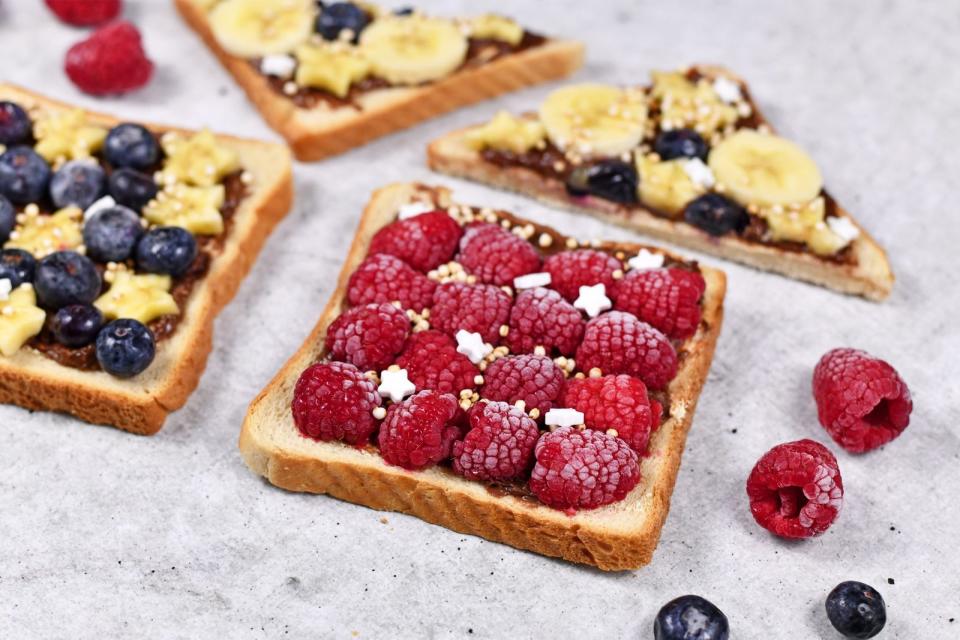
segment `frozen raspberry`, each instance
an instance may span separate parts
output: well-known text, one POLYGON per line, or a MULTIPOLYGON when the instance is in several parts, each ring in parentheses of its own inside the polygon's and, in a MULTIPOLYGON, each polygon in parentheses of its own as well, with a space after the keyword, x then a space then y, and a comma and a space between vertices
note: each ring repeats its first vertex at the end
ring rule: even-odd
POLYGON ((746 488, 752 514, 759 525, 779 536, 789 538, 806 538, 820 534, 827 530, 838 516, 843 500, 843 485, 836 458, 826 447, 812 440, 806 439, 776 446, 761 457, 754 467, 747 481, 746 488))
POLYGON ((580 312, 555 291, 543 288, 524 290, 517 297, 510 313, 509 333, 506 342, 513 353, 531 353, 536 346, 543 346, 549 354, 555 350, 565 356, 573 356, 583 335, 585 323, 580 312))
POLYGON ((65 61, 65 70, 72 82, 84 92, 94 95, 101 95, 125 93, 144 86, 153 74, 153 64, 147 57, 142 46, 141 35, 135 26, 126 21, 118 21, 98 29, 89 38, 74 45, 68 50, 65 61))
POLYGON ((628 312, 658 329, 670 338, 683 339, 693 335, 696 331, 701 318, 700 299, 706 288, 704 279, 699 273, 675 268, 632 271, 615 284, 612 295, 615 309, 628 312))
POLYGON ((476 405, 469 413, 469 431, 463 440, 457 441, 453 447, 453 467, 456 472, 470 479, 485 481, 505 481, 518 480, 526 476, 532 462, 533 450, 539 436, 537 423, 516 407, 503 402, 483 402, 476 405))
POLYGON ((459 329, 479 333, 485 342, 496 344, 500 338, 499 332, 500 327, 507 324, 512 302, 511 297, 500 288, 492 285, 473 285, 461 283, 448 283, 438 286, 434 296, 434 303, 430 312, 430 325, 454 337, 459 329))
POLYGON ((898 437, 908 425, 912 406, 911 394, 906 384, 889 364, 862 351, 840 347, 826 353, 816 366, 813 376, 813 393, 817 404, 819 421, 836 442, 849 452, 860 453, 872 450, 898 437))
POLYGON ((351 364, 337 362, 313 364, 301 374, 295 386, 292 409, 295 424, 304 436, 320 441, 341 440, 354 445, 366 443, 370 436, 376 429, 377 424, 372 414, 373 410, 381 405, 381 399, 375 384, 351 364))
POLYGON ((551 274, 551 287, 572 303, 579 297, 579 287, 584 286, 592 286, 600 283, 604 284, 607 292, 612 291, 615 281, 612 273, 624 267, 620 261, 606 253, 591 249, 584 249, 572 251, 564 251, 548 257, 544 262, 543 270, 551 274))
POLYGON ((567 382, 561 402, 562 406, 576 409, 584 414, 584 423, 588 428, 604 431, 615 428, 619 437, 625 441, 639 454, 644 454, 647 450, 650 434, 659 427, 662 411, 661 405, 655 400, 648 398, 646 385, 638 378, 622 374, 594 378, 574 379, 567 382))
POLYGON ((535 449, 536 462, 529 483, 530 490, 545 504, 551 507, 570 511, 596 508, 622 499, 639 483, 640 473, 637 453, 623 440, 592 429, 578 430, 572 427, 564 427, 540 437, 535 449))
POLYGON ((106 22, 118 16, 122 7, 121 0, 46 0, 46 4, 62 21, 75 26, 91 26, 106 22))
POLYGON ((407 371, 410 381, 414 383, 418 391, 428 389, 444 393, 458 394, 465 389, 473 390, 476 386, 475 379, 480 373, 479 369, 464 355, 456 351, 456 343, 446 334, 433 330, 411 334, 403 351, 397 359, 396 364, 407 371))
POLYGON ((370 254, 385 253, 399 257, 412 267, 423 272, 429 271, 448 261, 453 257, 463 232, 461 226, 449 215, 443 211, 434 211, 403 220, 399 220, 381 229, 372 239, 369 250, 370 254))
POLYGON ((381 455, 387 463, 412 470, 420 469, 447 459, 450 455, 452 446, 459 434, 459 429, 453 422, 459 408, 456 398, 452 395, 426 389, 399 403, 391 405, 380 429, 378 442, 381 455))
POLYGON ((507 285, 512 286, 515 277, 538 271, 540 264, 540 257, 536 249, 528 242, 498 225, 487 223, 477 223, 468 226, 460 242, 460 252, 457 259, 469 274, 475 275, 481 282, 502 286, 507 285))
POLYGON ((329 327, 326 338, 326 347, 332 359, 349 362, 362 370, 381 370, 393 363, 395 357, 403 348, 410 329, 410 322, 405 313, 390 303, 373 304, 350 308, 335 320, 329 327))
POLYGON ((678 366, 677 355, 669 340, 659 331, 628 313, 611 310, 587 322, 582 343, 577 351, 575 359, 579 369, 585 372, 597 367, 605 374, 628 374, 638 377, 651 389, 664 389, 676 374, 678 366))
POLYGON ((490 400, 503 401, 513 404, 520 400, 524 401, 526 412, 537 408, 541 416, 550 410, 561 394, 565 380, 562 369, 549 357, 534 355, 520 355, 499 358, 488 365, 484 373, 484 384, 481 390, 482 397, 490 400))
POLYGON ((436 283, 413 269, 399 258, 384 254, 378 254, 367 257, 350 277, 347 294, 349 303, 354 306, 372 303, 387 303, 399 301, 404 309, 411 309, 419 313, 432 304, 436 283))

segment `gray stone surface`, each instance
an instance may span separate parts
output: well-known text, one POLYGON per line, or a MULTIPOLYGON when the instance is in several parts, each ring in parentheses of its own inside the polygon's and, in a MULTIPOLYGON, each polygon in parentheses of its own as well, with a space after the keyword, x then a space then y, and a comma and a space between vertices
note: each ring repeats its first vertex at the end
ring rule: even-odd
MULTIPOLYGON (((588 41, 588 63, 577 80, 641 81, 651 69, 698 61, 720 61, 744 74, 775 125, 812 151, 834 191, 889 250, 899 280, 891 299, 879 305, 725 263, 731 284, 724 331, 692 431, 663 537, 652 565, 637 572, 609 575, 447 531, 407 517, 275 489, 246 471, 235 444, 246 405, 308 333, 332 288, 362 206, 373 188, 394 180, 421 179, 453 185, 463 201, 506 206, 580 236, 632 237, 629 233, 489 190, 432 175, 424 166, 424 143, 454 127, 485 119, 499 107, 531 108, 549 89, 533 89, 453 114, 320 164, 296 166, 297 207, 271 238, 241 292, 217 321, 215 349, 198 391, 157 437, 141 438, 59 416, 0 408, 0 638, 387 637, 648 638, 659 605, 680 593, 702 593, 727 611, 736 638, 833 638, 821 605, 828 590, 845 578, 876 585, 889 603, 889 624, 881 639, 951 638, 960 635, 960 520, 956 505, 960 462, 956 256, 960 232, 955 184, 960 173, 958 99, 960 11, 953 1, 672 2, 511 2, 508 10, 530 25, 588 41), (809 436, 825 442, 808 389, 812 366, 824 351, 838 345, 856 345, 890 359, 913 388, 916 402, 912 425, 898 442, 867 456, 838 455, 848 493, 841 519, 824 537, 802 543, 779 542, 753 524, 742 487, 754 460, 775 443, 809 436)), ((275 139, 235 86, 164 0, 129 2, 128 15, 142 27, 159 70, 150 88, 127 97, 102 101, 80 95, 61 72, 62 53, 83 33, 55 23, 38 2, 7 0, 0 10, 0 76, 64 99, 127 116, 275 139)), ((449 2, 428 3, 441 12, 476 12, 496 5, 449 2)))

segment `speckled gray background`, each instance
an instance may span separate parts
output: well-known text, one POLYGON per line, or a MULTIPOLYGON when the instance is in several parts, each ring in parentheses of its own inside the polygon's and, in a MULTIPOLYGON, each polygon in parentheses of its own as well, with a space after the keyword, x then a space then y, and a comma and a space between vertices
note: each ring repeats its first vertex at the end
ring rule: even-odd
MULTIPOLYGON (((237 297, 218 320, 214 353, 197 392, 157 437, 143 438, 57 416, 0 406, 0 638, 180 637, 499 638, 652 638, 652 620, 661 603, 689 591, 711 598, 728 614, 735 639, 836 638, 822 614, 823 596, 841 579, 860 579, 878 587, 889 604, 889 625, 881 638, 940 639, 960 637, 960 568, 958 377, 957 280, 960 77, 960 5, 949 0, 756 2, 524 2, 504 9, 543 31, 586 39, 589 64, 576 78, 631 82, 657 68, 697 61, 720 61, 744 74, 774 125, 811 150, 834 192, 888 248, 899 280, 890 300, 879 305, 731 265, 726 324, 687 447, 663 537, 652 565, 637 572, 609 575, 447 531, 410 517, 383 514, 323 497, 291 494, 272 488, 246 470, 235 445, 245 406, 307 334, 331 290, 361 209, 371 189, 390 181, 416 179, 452 184, 464 201, 507 206, 577 235, 629 238, 631 234, 506 195, 432 175, 424 166, 424 144, 449 129, 487 118, 498 107, 530 108, 549 88, 536 88, 453 114, 323 163, 296 166, 297 207, 275 233, 237 297), (848 495, 839 522, 822 538, 797 544, 778 541, 752 523, 743 484, 754 460, 775 443, 809 436, 825 442, 809 392, 811 368, 824 351, 838 345, 856 345, 888 358, 911 385, 917 402, 911 425, 899 441, 862 458, 838 453, 848 495)), ((0 76, 61 98, 128 116, 276 139, 214 60, 164 0, 129 2, 128 16, 141 26, 159 70, 150 88, 125 98, 96 101, 77 92, 60 70, 63 51, 84 33, 60 25, 34 0, 6 0, 0 10, 0 76)), ((495 8, 497 2, 426 3, 451 15, 495 8)))

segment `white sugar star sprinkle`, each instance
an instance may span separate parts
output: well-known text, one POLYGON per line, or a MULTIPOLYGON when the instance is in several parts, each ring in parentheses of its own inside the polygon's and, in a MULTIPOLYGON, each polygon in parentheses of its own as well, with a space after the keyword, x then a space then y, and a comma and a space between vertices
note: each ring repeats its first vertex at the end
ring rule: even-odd
POLYGON ((0 301, 5 301, 9 300, 10 293, 12 292, 12 283, 10 279, 3 278, 5 279, 0 279, 0 301))
POLYGON ((529 289, 539 287, 545 287, 551 284, 552 280, 551 274, 547 272, 538 272, 516 277, 513 282, 514 288, 518 290, 529 289))
POLYGON ((642 248, 639 253, 634 257, 628 260, 628 265, 631 269, 640 270, 646 270, 659 268, 663 266, 664 258, 662 254, 652 252, 642 248))
POLYGON ((830 217, 825 220, 831 231, 848 243, 860 236, 860 231, 847 217, 830 217))
POLYGON ((435 210, 436 208, 433 204, 424 202, 413 202, 401 206, 398 212, 398 219, 403 220, 414 217, 421 214, 430 212, 435 210))
POLYGON ((413 394, 416 389, 414 384, 409 379, 406 369, 388 370, 381 371, 381 383, 378 388, 379 394, 383 397, 387 397, 394 402, 400 402, 406 397, 413 394))
POLYGON ((590 318, 595 317, 604 311, 608 310, 612 307, 612 303, 610 299, 606 294, 606 289, 604 283, 600 283, 590 286, 581 286, 579 289, 579 295, 574 303, 574 307, 585 311, 590 318))
POLYGON ((83 218, 86 223, 92 216, 102 210, 116 206, 116 202, 113 197, 108 195, 102 197, 94 202, 84 211, 83 218))
POLYGON ((457 331, 455 336, 458 344, 457 351, 466 356, 475 364, 483 360, 493 349, 491 345, 485 343, 479 333, 471 332, 462 329, 457 331))
POLYGON ((296 67, 296 60, 291 56, 282 54, 266 55, 262 60, 260 66, 260 71, 266 75, 287 79, 291 77, 296 67))
POLYGON ((742 95, 740 87, 736 82, 724 77, 719 77, 713 81, 713 89, 724 102, 732 104, 738 102, 742 99, 742 95))
POLYGON ((704 188, 708 189, 714 186, 715 182, 714 174, 708 166, 699 158, 687 159, 683 164, 683 169, 692 182, 704 188))
POLYGON ((566 408, 552 408, 545 415, 545 422, 546 426, 566 427, 576 426, 584 424, 584 414, 574 409, 566 408))

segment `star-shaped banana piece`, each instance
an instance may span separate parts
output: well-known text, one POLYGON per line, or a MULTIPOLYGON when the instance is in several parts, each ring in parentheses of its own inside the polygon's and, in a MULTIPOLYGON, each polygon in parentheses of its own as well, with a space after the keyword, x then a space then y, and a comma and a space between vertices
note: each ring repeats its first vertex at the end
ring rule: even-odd
POLYGON ((60 113, 42 116, 34 123, 34 135, 37 141, 35 149, 38 154, 55 166, 68 160, 84 158, 89 158, 101 148, 108 132, 106 128, 89 123, 86 113, 83 109, 73 109, 60 113))
POLYGON ((296 73, 295 80, 297 85, 322 89, 326 90, 341 98, 347 95, 352 84, 368 76, 370 72, 370 63, 350 48, 340 43, 333 44, 308 44, 299 46, 295 52, 299 62, 296 73))
POLYGON ((524 30, 516 21, 506 17, 494 14, 485 14, 469 20, 466 24, 470 37, 481 39, 490 39, 502 41, 512 45, 517 45, 523 40, 524 30))
POLYGON ((654 154, 647 155, 638 153, 635 159, 638 172, 640 176, 639 196, 642 203, 669 215, 679 216, 687 204, 705 191, 701 185, 693 181, 685 168, 686 159, 677 159, 661 162, 654 154))
POLYGON ((68 207, 60 210, 51 215, 41 214, 36 206, 28 205, 25 211, 17 216, 17 225, 3 248, 10 249, 22 249, 32 254, 39 259, 58 251, 75 249, 83 243, 82 230, 83 212, 77 207, 68 207))
POLYGON ((189 137, 171 132, 164 134, 161 139, 161 145, 167 157, 160 175, 160 181, 167 185, 182 183, 202 187, 209 187, 220 184, 224 177, 242 168, 238 155, 218 141, 211 131, 205 129, 189 137))
POLYGON ((196 235, 218 235, 224 230, 224 224, 220 209, 225 199, 225 188, 221 185, 206 187, 193 187, 182 184, 175 184, 166 188, 144 207, 143 216, 151 223, 162 226, 179 226, 196 235))
POLYGON ((736 122, 739 117, 738 108, 724 101, 709 81, 702 79, 695 83, 679 72, 653 72, 652 96, 660 100, 661 124, 665 130, 691 127, 704 136, 709 136, 736 122))
MULTIPOLYGON (((29 284, 23 284, 19 287, 11 291, 6 295, 6 299, 0 302, 0 354, 7 357, 11 357, 31 338, 39 334, 44 324, 46 313, 36 305, 36 299, 33 287, 29 284)), ((0 283, 5 282, 9 285, 9 280, 3 279, 0 283)))
POLYGON ((117 271, 105 276, 108 281, 112 280, 110 289, 93 303, 103 314, 106 319, 111 320, 123 318, 133 319, 145 324, 161 316, 179 313, 179 308, 169 291, 172 285, 171 276, 148 274, 144 275, 136 274, 126 271, 117 271))

